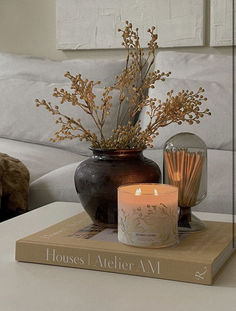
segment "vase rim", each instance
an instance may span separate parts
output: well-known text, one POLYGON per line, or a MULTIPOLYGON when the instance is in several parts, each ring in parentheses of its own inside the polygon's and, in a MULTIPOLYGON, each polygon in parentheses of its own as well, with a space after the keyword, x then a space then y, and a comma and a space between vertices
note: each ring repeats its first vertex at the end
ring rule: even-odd
POLYGON ((100 148, 96 148, 90 147, 89 149, 94 152, 112 153, 136 153, 144 151, 146 149, 137 148, 139 149, 116 149, 100 148))

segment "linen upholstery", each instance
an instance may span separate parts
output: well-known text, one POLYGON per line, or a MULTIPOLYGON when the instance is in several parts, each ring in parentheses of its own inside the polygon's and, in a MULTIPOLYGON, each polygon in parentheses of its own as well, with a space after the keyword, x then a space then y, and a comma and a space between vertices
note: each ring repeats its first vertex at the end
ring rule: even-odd
POLYGON ((171 71, 171 77, 178 79, 185 79, 215 82, 231 87, 232 85, 232 57, 224 55, 193 53, 188 53, 168 51, 162 51, 157 54, 155 62, 155 67, 165 72, 171 71))
MULTIPOLYGON (((54 201, 79 201, 74 185, 74 172, 79 163, 88 158, 76 153, 84 154, 87 147, 78 140, 73 140, 71 145, 66 141, 59 145, 51 144, 48 140, 55 130, 51 115, 42 108, 36 108, 33 102, 35 98, 48 98, 54 87, 65 86, 66 80, 63 75, 68 70, 74 74, 80 72, 83 76, 93 80, 102 80, 102 84, 110 85, 116 75, 120 73, 125 65, 125 60, 92 60, 78 59, 59 62, 19 55, 0 53, 0 89, 1 93, 0 106, 0 152, 6 153, 21 160, 28 167, 31 176, 30 193, 30 210, 54 201)), ((157 97, 165 96, 167 91, 172 88, 178 89, 187 88, 195 89, 201 86, 207 90, 208 104, 213 113, 211 118, 206 116, 196 130, 198 135, 208 142, 208 193, 207 198, 192 210, 202 210, 200 211, 231 213, 232 199, 232 153, 229 132, 231 128, 231 107, 232 83, 231 79, 232 75, 231 57, 223 56, 188 53, 179 53, 162 51, 157 54, 155 67, 163 71, 173 71, 170 79, 164 84, 160 82, 157 85, 157 93, 152 89, 149 95, 157 97), (214 149, 211 148, 227 149, 227 151, 214 149)), ((168 127, 163 129, 154 146, 160 150, 145 150, 144 154, 149 158, 157 162, 162 170, 162 152, 161 147, 166 139, 175 134, 174 128, 168 127)), ((138 117, 146 122, 144 113, 138 117)), ((182 132, 184 128, 179 126, 178 130, 182 132)), ((193 131, 194 127, 190 127, 187 131, 193 131)))
MULTIPOLYGON (((195 134, 202 138, 207 145, 208 148, 226 150, 232 150, 232 96, 231 89, 225 85, 218 82, 213 82, 187 79, 168 78, 165 82, 159 83, 157 87, 149 91, 149 97, 160 99, 164 101, 168 97, 167 92, 174 89, 174 94, 183 89, 197 91, 200 86, 205 89, 204 97, 205 96, 209 99, 200 106, 202 110, 209 108, 212 116, 205 115, 203 118, 200 118, 200 124, 189 125, 188 123, 183 123, 181 126, 177 124, 171 124, 166 127, 160 128, 158 137, 154 141, 154 147, 159 149, 163 147, 166 141, 172 136, 181 132, 190 132, 195 134)), ((141 126, 145 129, 149 121, 149 116, 145 113, 150 110, 146 106, 140 114, 141 126)))
MULTIPOLYGON (((208 149, 208 186, 206 199, 197 206, 193 208, 193 211, 200 211, 220 213, 232 213, 232 152, 230 151, 208 149), (222 168, 224 172, 222 175, 222 168)), ((74 174, 79 162, 70 164, 52 171, 41 177, 32 183, 30 189, 30 208, 32 209, 56 201, 79 201, 74 185, 74 174)), ((163 160, 163 155, 162 150, 144 150, 144 155, 150 159, 156 161, 162 170, 163 160)))
MULTIPOLYGON (((157 83, 155 89, 150 89, 149 96, 155 98, 163 100, 167 98, 166 93, 172 89, 177 92, 183 89, 188 89, 196 91, 201 85, 206 91, 206 97, 208 97, 206 104, 212 113, 211 117, 205 116, 201 121, 200 125, 195 125, 191 126, 187 124, 179 126, 175 124, 160 129, 160 134, 156 139, 154 143, 154 148, 162 148, 167 139, 180 132, 192 132, 200 136, 206 143, 209 148, 225 150, 232 150, 232 57, 220 55, 212 55, 192 53, 171 52, 163 51, 158 53, 155 61, 154 68, 166 72, 171 71, 171 76, 164 82, 157 83)), ((149 109, 145 108, 140 115, 140 119, 143 127, 148 123, 148 117, 146 113, 149 109)))
MULTIPOLYGON (((70 140, 66 140, 54 143, 50 142, 50 138, 54 136, 54 133, 62 126, 55 124, 56 116, 55 117, 43 107, 36 107, 35 98, 44 99, 59 104, 59 98, 58 101, 51 95, 55 87, 62 88, 69 91, 71 87, 67 84, 61 83, 50 83, 42 81, 32 81, 19 78, 8 78, 10 79, 0 78, 0 92, 1 96, 0 103, 1 110, 0 119, 0 137, 14 139, 16 140, 53 146, 77 153, 88 155, 90 143, 80 142, 79 139, 70 140)), ((72 106, 71 103, 66 103, 60 106, 60 110, 67 115, 72 116, 76 119, 80 118, 84 127, 95 133, 99 136, 99 132, 94 123, 91 117, 76 106, 72 106)), ((112 105, 111 112, 104 126, 104 133, 105 137, 109 137, 116 124, 116 119, 117 105, 119 102, 119 91, 113 90, 111 93, 113 97, 111 101, 112 105)), ((96 96, 95 101, 96 104, 102 104, 101 98, 104 91, 103 88, 95 88, 94 92, 96 96)), ((123 104, 121 114, 126 110, 123 104)))
POLYGON ((75 162, 59 168, 52 171, 42 176, 33 182, 32 182, 30 187, 29 202, 29 207, 31 210, 47 204, 56 201, 79 202, 79 200, 74 184, 74 174, 76 169, 80 162, 75 162))
POLYGON ((86 159, 83 156, 57 148, 54 148, 38 144, 29 143, 13 140, 8 139, 0 138, 0 151, 8 154, 22 161, 30 171, 30 181, 31 183, 35 180, 51 171, 64 166, 71 163, 80 161, 86 159))
MULTIPOLYGON (((6 53, 0 53, 0 94, 1 92, 0 107, 1 111, 0 118, 0 137, 13 139, 28 142, 55 146, 69 151, 87 155, 91 154, 88 149, 90 144, 83 142, 65 140, 59 143, 53 144, 49 140, 59 128, 54 122, 52 115, 42 108, 37 109, 34 102, 35 98, 51 100, 55 103, 59 102, 51 96, 55 87, 60 88, 70 89, 69 80, 64 77, 65 72, 69 71, 73 74, 82 74, 82 77, 95 81, 101 81, 101 85, 95 89, 96 102, 100 103, 104 85, 110 85, 114 82, 115 76, 120 74, 126 63, 126 59, 115 59, 111 60, 99 59, 76 59, 60 61, 54 61, 22 55, 17 55, 6 53)), ((87 115, 69 104, 63 106, 64 112, 82 119, 84 127, 89 129, 98 133, 88 115, 87 115)), ((104 128, 105 136, 110 136, 111 129, 115 127, 116 121, 114 117, 119 101, 119 92, 115 90, 111 93, 113 97, 112 101, 113 107, 109 119, 104 128)), ((126 109, 124 104, 123 109, 126 109)))
POLYGON ((54 83, 64 83, 69 80, 63 76, 69 70, 73 75, 76 74, 81 73, 82 77, 95 81, 101 81, 101 86, 105 85, 109 86, 113 81, 114 83, 115 76, 120 74, 126 63, 126 59, 113 59, 109 60, 103 59, 75 59, 60 61, 55 61, 47 59, 31 57, 33 56, 18 55, 7 53, 0 53, 0 77, 9 78, 22 78, 37 81, 42 81, 54 83))

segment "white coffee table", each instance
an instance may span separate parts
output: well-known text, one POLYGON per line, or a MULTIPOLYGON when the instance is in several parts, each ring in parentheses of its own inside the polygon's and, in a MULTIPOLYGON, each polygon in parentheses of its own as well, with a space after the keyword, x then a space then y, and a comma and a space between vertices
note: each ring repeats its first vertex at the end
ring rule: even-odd
MULTIPOLYGON (((16 262, 14 258, 15 254, 15 242, 19 239, 38 231, 83 211, 81 205, 77 203, 70 203, 56 202, 10 220, 0 224, 0 311, 74 311, 101 310, 114 311, 118 310, 127 311, 137 310, 174 311, 206 311, 215 310, 236 311, 236 254, 234 254, 218 277, 213 286, 209 286, 171 281, 103 272, 70 268, 24 263, 16 262)), ((220 214, 196 213, 201 219, 212 220, 231 221, 232 216, 220 214)))

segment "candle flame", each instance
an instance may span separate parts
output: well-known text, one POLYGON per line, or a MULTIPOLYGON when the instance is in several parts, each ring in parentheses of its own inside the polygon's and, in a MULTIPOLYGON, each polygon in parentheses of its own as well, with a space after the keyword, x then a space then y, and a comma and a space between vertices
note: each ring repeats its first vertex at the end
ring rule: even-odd
POLYGON ((155 188, 154 190, 154 195, 157 196, 158 196, 158 192, 155 188))
POLYGON ((140 196, 142 193, 141 188, 138 188, 135 193, 136 196, 140 196))

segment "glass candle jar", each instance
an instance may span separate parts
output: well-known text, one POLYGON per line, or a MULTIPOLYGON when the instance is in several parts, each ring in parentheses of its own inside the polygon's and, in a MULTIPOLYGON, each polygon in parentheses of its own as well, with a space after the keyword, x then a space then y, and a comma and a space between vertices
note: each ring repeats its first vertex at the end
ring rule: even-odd
POLYGON ((131 184, 133 185, 121 186, 118 189, 118 240, 123 243, 134 246, 153 248, 167 247, 176 244, 178 241, 178 188, 172 186, 160 184, 131 184))
POLYGON ((200 203, 207 195, 207 149, 206 145, 201 138, 194 134, 185 132, 171 137, 166 143, 164 147, 164 162, 163 177, 165 183, 178 187, 178 192, 179 218, 178 225, 180 231, 196 231, 204 229, 205 225, 195 216, 191 214, 191 208, 200 203))

